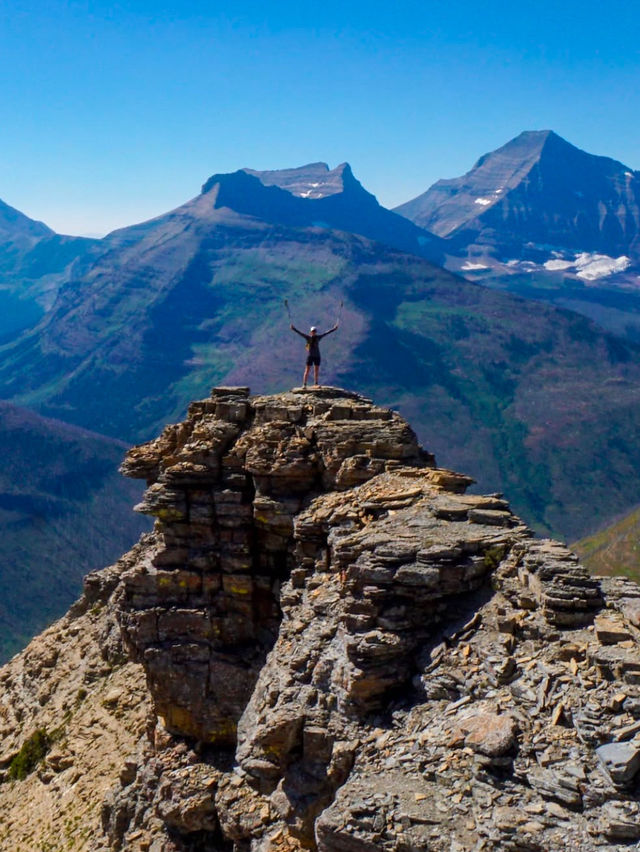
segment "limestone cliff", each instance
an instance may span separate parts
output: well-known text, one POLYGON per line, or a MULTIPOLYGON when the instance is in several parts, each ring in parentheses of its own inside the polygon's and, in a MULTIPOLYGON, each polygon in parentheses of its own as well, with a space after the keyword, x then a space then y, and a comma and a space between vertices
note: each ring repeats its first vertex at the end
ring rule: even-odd
POLYGON ((470 478, 439 468, 401 417, 355 394, 330 388, 251 398, 246 388, 217 388, 208 399, 192 404, 186 421, 130 452, 122 469, 149 484, 140 510, 156 517, 155 530, 113 568, 87 578, 86 595, 68 616, 2 670, 3 740, 0 830, 21 849, 277 852, 284 850, 339 852, 490 850, 622 849, 640 839, 640 651, 640 587, 624 580, 597 580, 558 542, 536 540, 499 495, 467 495, 470 478), (37 730, 53 731, 63 718, 62 731, 45 741, 41 762, 18 774, 37 730), (47 796, 48 817, 27 829, 18 818, 19 802, 39 803, 47 796), (89 735, 96 747, 81 750, 89 735))

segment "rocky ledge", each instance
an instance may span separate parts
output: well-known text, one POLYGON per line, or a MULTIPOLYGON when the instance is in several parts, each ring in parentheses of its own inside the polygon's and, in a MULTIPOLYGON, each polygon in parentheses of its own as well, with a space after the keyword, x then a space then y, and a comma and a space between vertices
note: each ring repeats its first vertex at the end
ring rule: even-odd
MULTIPOLYGON (((467 494, 470 478, 438 467, 400 416, 352 393, 330 387, 250 398, 247 388, 216 388, 210 398, 192 404, 186 422, 167 428, 157 440, 131 450, 122 470, 148 482, 141 510, 156 517, 155 531, 110 571, 109 618, 117 617, 129 663, 143 668, 153 708, 146 730, 103 802, 101 824, 86 849, 160 852, 317 850, 325 852, 626 849, 640 840, 640 588, 624 579, 593 579, 561 543, 536 540, 500 495, 467 494)), ((88 596, 101 582, 101 574, 88 577, 88 596)))

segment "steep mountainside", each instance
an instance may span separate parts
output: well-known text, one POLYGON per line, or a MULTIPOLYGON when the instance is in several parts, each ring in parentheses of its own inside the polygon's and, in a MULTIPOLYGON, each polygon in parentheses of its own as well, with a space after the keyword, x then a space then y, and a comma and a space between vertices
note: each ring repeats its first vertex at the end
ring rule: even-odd
POLYGON ((117 468, 126 448, 124 444, 57 421, 49 420, 6 403, 0 403, 0 440, 5 449, 0 475, 0 659, 5 660, 52 620, 59 617, 77 596, 83 575, 113 559, 134 541, 144 527, 130 512, 139 492, 119 477, 117 468))
POLYGON ((640 227, 640 175, 614 160, 589 154, 575 147, 551 131, 532 131, 523 133, 499 149, 480 158, 471 171, 460 178, 439 181, 424 194, 395 209, 419 225, 460 244, 485 243, 510 256, 528 243, 543 244, 585 252, 598 252, 614 256, 638 252, 640 227))
POLYGON ((120 574, 108 569, 90 577, 81 602, 75 604, 67 615, 30 643, 29 647, 0 669, 0 778, 0 849, 33 852, 47 850, 87 850, 99 826, 102 801, 119 776, 125 777, 127 762, 144 733, 151 707, 141 667, 125 659, 112 603, 110 599, 120 574))
POLYGON ((602 330, 635 344, 640 343, 640 293, 637 286, 640 270, 634 265, 621 274, 610 274, 606 271, 610 259, 602 258, 593 262, 602 265, 603 277, 597 280, 581 282, 561 271, 548 270, 501 274, 499 271, 487 269, 468 274, 484 285, 532 300, 545 302, 559 308, 579 313, 597 324, 602 330))
POLYGON ((325 163, 317 163, 294 169, 269 171, 244 170, 233 175, 215 175, 204 185, 204 190, 220 182, 218 205, 227 204, 236 211, 257 216, 268 221, 298 226, 318 225, 361 235, 401 250, 413 253, 439 264, 444 261, 445 243, 431 232, 417 227, 405 218, 380 206, 375 197, 364 189, 354 176, 349 164, 345 163, 330 171, 325 163), (247 184, 242 173, 256 178, 266 189, 259 192, 254 184, 247 184))
POLYGON ((42 223, 33 220, 0 200, 0 342, 36 324, 53 302, 59 286, 68 276, 72 263, 94 248, 98 241, 58 235, 42 223))
POLYGON ((471 171, 459 178, 438 181, 426 192, 395 210, 418 224, 446 238, 447 266, 478 282, 580 312, 616 334, 636 341, 640 340, 640 308, 637 291, 640 269, 640 174, 616 160, 583 152, 551 131, 525 132, 499 149, 481 157, 471 171))
MULTIPOLYGON (((347 163, 329 172, 327 165, 319 163, 291 170, 276 172, 256 172, 248 169, 225 175, 213 175, 202 190, 206 200, 218 212, 210 219, 219 225, 236 219, 235 212, 257 217, 273 224, 328 227, 362 235, 439 262, 443 260, 443 241, 379 205, 374 196, 367 192, 355 178, 347 163)), ((109 235, 103 241, 55 234, 48 228, 0 202, 0 343, 35 325, 52 306, 62 285, 66 282, 73 290, 94 264, 109 264, 113 259, 113 253, 146 242, 150 232, 163 238, 182 235, 187 223, 202 217, 203 205, 198 198, 165 216, 109 235), (107 260, 98 260, 105 253, 107 260)))
POLYGON ((464 494, 470 478, 438 467, 401 417, 353 393, 329 388, 250 398, 246 388, 220 388, 190 407, 189 419, 129 453, 124 471, 149 483, 141 509, 157 518, 156 528, 114 567, 88 577, 84 596, 67 617, 0 672, 3 749, 0 764, 0 835, 12 848, 72 848, 94 852, 295 852, 390 852, 396 850, 515 852, 622 851, 640 839, 640 746, 635 738, 640 714, 640 587, 623 579, 597 581, 562 544, 534 539, 501 497, 464 494), (143 732, 140 667, 144 668, 152 710, 143 732))
POLYGON ((17 286, 13 276, 19 276, 19 271, 39 243, 46 242, 55 235, 45 224, 33 220, 0 200, 0 339, 34 325, 45 311, 37 299, 43 297, 46 287, 42 288, 35 295, 29 287, 17 286))
POLYGON ((12 207, 0 200, 0 270, 14 263, 16 257, 28 253, 41 239, 53 236, 54 232, 43 223, 31 219, 12 207))
POLYGON ((611 576, 616 575, 627 576, 640 583, 640 508, 636 509, 603 529, 590 535, 575 543, 573 547, 588 568, 594 573, 611 576))

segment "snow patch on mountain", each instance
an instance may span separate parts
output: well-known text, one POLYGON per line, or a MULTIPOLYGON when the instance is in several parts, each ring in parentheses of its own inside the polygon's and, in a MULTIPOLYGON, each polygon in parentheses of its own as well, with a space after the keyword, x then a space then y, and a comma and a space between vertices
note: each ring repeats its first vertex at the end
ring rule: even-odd
POLYGON ((486 206, 491 204, 493 200, 488 198, 480 197, 476 198, 474 203, 479 205, 486 206))
POLYGON ((617 258, 613 258, 602 254, 584 252, 577 255, 575 263, 576 275, 584 280, 596 280, 610 275, 616 273, 625 271, 631 263, 630 258, 624 255, 617 258))
POLYGON ((564 270, 571 268, 575 264, 571 261, 557 259, 556 258, 547 261, 543 264, 544 268, 551 271, 564 270))
POLYGON ((599 280, 627 270, 631 264, 631 259, 625 255, 615 258, 607 255, 594 252, 585 252, 577 253, 572 257, 554 250, 550 259, 544 262, 541 266, 531 261, 511 260, 507 261, 506 265, 521 272, 534 272, 543 268, 550 272, 567 272, 586 282, 599 280))
POLYGON ((484 270, 489 268, 487 265, 478 263, 473 263, 467 260, 461 268, 462 271, 471 271, 484 270))

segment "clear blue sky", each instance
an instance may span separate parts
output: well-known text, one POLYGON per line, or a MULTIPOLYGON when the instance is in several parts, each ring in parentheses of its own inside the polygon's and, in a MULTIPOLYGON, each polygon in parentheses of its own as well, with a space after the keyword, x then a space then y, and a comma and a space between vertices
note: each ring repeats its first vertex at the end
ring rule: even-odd
POLYGON ((194 196, 208 175, 248 166, 259 169, 288 167, 322 159, 332 166, 347 160, 362 183, 389 207, 414 197, 440 177, 452 177, 467 171, 480 154, 499 146, 524 129, 553 129, 586 151, 612 156, 640 170, 640 13, 634 0, 535 0, 437 0, 286 2, 135 0, 112 2, 81 0, 0 0, 0 198, 63 233, 100 233, 156 215, 194 196))

